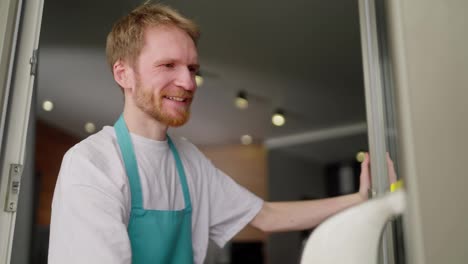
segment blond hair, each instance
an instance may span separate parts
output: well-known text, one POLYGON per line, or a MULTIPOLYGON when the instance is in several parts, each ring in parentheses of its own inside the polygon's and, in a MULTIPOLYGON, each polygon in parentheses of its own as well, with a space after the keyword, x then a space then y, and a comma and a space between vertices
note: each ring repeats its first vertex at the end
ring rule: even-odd
POLYGON ((148 2, 138 7, 125 16, 118 20, 114 25, 107 37, 106 50, 107 61, 112 71, 114 63, 120 60, 124 60, 134 65, 144 45, 144 30, 149 27, 154 27, 162 25, 170 25, 175 26, 183 30, 191 37, 196 45, 200 34, 198 26, 191 20, 183 16, 177 11, 168 6, 160 4, 152 4, 148 2))

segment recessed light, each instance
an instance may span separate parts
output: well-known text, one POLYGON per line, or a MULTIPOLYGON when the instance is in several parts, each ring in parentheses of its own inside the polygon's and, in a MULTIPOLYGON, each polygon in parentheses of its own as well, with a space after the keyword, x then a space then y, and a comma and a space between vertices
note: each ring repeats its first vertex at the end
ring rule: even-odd
POLYGON ((249 145, 251 144, 253 140, 251 136, 249 135, 243 135, 241 138, 241 143, 244 145, 249 145))
POLYGON ((84 127, 86 132, 92 134, 90 133, 94 133, 96 129, 96 128, 95 124, 91 122, 87 122, 84 127))
POLYGON ((273 114, 272 119, 272 123, 276 126, 282 126, 284 125, 286 120, 285 119, 284 112, 280 110, 278 110, 273 114))
POLYGON ((364 161, 365 157, 365 152, 363 151, 359 151, 356 155, 356 160, 360 163, 362 163, 364 161))
POLYGON ((196 75, 195 78, 196 83, 197 87, 199 87, 203 85, 204 80, 202 76, 198 75, 196 75))
POLYGON ((248 108, 248 102, 246 92, 242 91, 240 91, 237 95, 235 99, 235 105, 240 109, 244 109, 248 108))
POLYGON ((53 110, 54 105, 51 101, 47 100, 45 100, 42 105, 43 110, 48 111, 48 112, 53 110))

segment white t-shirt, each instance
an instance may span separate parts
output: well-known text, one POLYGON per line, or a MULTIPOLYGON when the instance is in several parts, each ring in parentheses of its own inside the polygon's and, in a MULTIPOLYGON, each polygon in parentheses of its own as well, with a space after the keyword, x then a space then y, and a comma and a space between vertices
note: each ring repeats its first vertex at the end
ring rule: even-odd
MULTIPOLYGON (((127 264, 131 263, 131 249, 127 229, 131 205, 131 196, 128 180, 113 127, 105 127, 103 130, 89 137, 73 147, 65 154, 55 189, 52 208, 49 249, 49 264, 78 263, 98 263, 127 264)), ((252 220, 262 207, 262 200, 236 183, 229 177, 219 170, 192 144, 185 140, 173 139, 184 166, 192 204, 192 239, 194 258, 194 263, 199 264, 203 263, 210 238, 221 247, 252 220)), ((184 208, 183 196, 174 158, 166 141, 157 141, 131 134, 139 171, 143 197, 143 205, 146 210, 178 210, 184 208)))

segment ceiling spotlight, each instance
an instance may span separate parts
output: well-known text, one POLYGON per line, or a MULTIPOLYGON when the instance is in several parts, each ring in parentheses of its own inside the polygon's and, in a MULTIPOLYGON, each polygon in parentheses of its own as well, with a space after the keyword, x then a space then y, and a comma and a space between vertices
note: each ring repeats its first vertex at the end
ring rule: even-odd
POLYGON ((365 157, 365 152, 363 151, 359 151, 356 155, 356 160, 360 163, 362 163, 364 161, 365 157))
POLYGON ((86 132, 92 134, 90 133, 94 133, 96 129, 96 127, 94 123, 88 122, 87 122, 84 127, 86 132))
POLYGON ((250 145, 253 141, 252 137, 249 135, 243 135, 241 138, 241 143, 244 145, 250 145))
POLYGON ((242 91, 240 91, 235 99, 235 105, 240 109, 244 109, 248 108, 248 102, 246 92, 242 91))
POLYGON ((276 126, 282 126, 284 125, 286 120, 285 117, 284 112, 282 110, 278 110, 273 114, 272 119, 272 123, 276 126))
POLYGON ((197 74, 195 77, 195 79, 197 87, 201 87, 203 84, 204 80, 202 76, 197 74))
POLYGON ((52 111, 54 106, 52 102, 48 100, 47 100, 43 102, 42 106, 45 111, 52 111))

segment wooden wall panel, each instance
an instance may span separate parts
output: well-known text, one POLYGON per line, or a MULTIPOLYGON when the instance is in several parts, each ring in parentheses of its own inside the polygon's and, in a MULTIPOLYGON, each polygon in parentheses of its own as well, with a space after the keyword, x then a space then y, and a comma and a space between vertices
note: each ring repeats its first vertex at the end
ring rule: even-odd
POLYGON ((39 119, 36 124, 36 141, 35 162, 37 178, 37 182, 39 185, 39 197, 38 206, 36 214, 36 223, 40 225, 49 225, 50 223, 51 206, 53 193, 63 157, 67 150, 80 141, 80 139, 69 134, 39 119))
MULTIPOLYGON (((227 146, 203 147, 199 148, 213 163, 217 167, 231 177, 238 183, 251 191, 260 197, 266 200, 268 196, 267 189, 267 151, 262 145, 251 145, 247 146, 241 145, 229 145, 227 146)), ((262 241, 266 240, 266 234, 254 228, 247 226, 234 239, 234 241, 262 241)))

